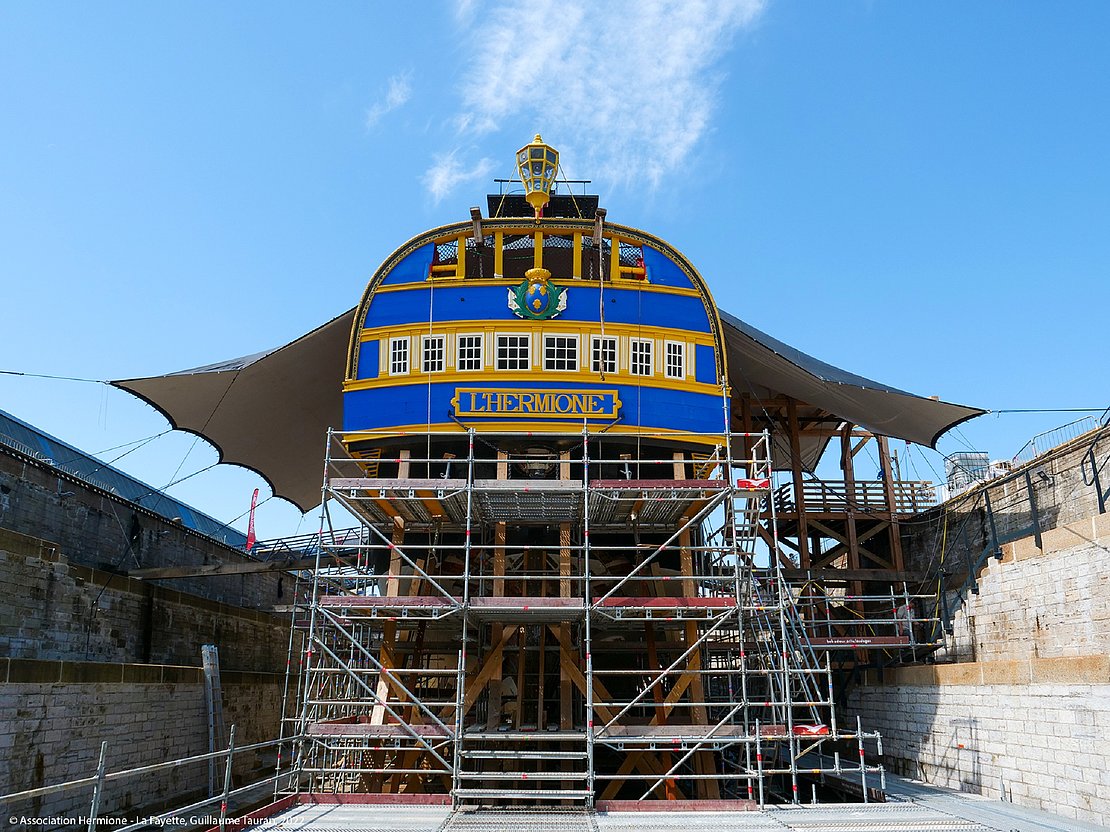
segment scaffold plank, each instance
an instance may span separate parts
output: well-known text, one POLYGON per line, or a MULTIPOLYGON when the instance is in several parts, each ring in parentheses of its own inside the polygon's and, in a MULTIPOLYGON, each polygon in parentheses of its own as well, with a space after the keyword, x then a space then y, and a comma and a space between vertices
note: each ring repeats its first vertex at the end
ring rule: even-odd
POLYGON ((323 737, 406 738, 416 734, 426 738, 447 738, 447 733, 434 724, 412 724, 405 726, 397 724, 373 724, 369 722, 352 722, 330 721, 309 724, 306 730, 308 736, 323 737))

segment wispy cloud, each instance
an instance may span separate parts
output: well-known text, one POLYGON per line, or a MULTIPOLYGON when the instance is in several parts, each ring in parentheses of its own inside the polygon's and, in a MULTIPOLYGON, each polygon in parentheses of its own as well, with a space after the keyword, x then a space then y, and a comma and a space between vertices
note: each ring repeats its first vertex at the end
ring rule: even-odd
POLYGON ((476 0, 456 0, 454 13, 457 21, 461 23, 469 23, 476 9, 476 0))
POLYGON ((411 96, 411 86, 409 72, 390 77, 384 96, 368 109, 365 119, 365 125, 368 130, 376 126, 382 117, 407 103, 411 96))
MULTIPOLYGON (((738 32, 754 24, 765 8, 765 0, 627 0, 599 3, 582 0, 532 0, 526 4, 504 0, 475 8, 466 0, 458 0, 457 16, 474 56, 463 75, 467 80, 461 92, 462 107, 453 120, 460 134, 472 138, 508 127, 529 134, 515 137, 522 144, 537 129, 563 152, 564 165, 615 187, 635 180, 657 186, 664 177, 681 168, 711 124, 722 78, 718 64, 738 32)), ((439 200, 451 189, 438 191, 439 200)))
POLYGON ((460 183, 487 178, 493 169, 493 161, 488 158, 483 158, 468 166, 459 159, 459 152, 458 149, 436 156, 434 163, 425 173, 422 180, 424 185, 437 203, 460 183))

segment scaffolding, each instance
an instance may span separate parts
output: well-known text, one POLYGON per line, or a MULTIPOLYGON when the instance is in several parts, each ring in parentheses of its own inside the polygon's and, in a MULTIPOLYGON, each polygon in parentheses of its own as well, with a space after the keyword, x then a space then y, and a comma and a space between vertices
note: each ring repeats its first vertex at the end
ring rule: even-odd
POLYGON ((834 652, 877 645, 916 647, 912 599, 904 584, 900 594, 861 597, 814 580, 789 580, 777 547, 771 440, 767 433, 607 435, 584 426, 580 435, 458 432, 407 437, 399 450, 396 434, 329 433, 316 568, 298 585, 293 623, 307 638, 292 640, 284 734, 295 744, 282 792, 449 795, 453 805, 536 803, 595 806, 607 801, 667 799, 799 802, 812 784, 851 780, 865 801, 882 790, 879 735, 838 721, 834 699, 834 652), (356 534, 332 524, 339 505, 361 520, 356 534))

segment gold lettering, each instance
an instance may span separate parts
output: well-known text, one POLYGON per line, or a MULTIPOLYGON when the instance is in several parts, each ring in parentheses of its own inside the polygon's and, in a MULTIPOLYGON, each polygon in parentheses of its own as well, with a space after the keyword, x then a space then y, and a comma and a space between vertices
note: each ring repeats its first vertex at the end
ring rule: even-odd
POLYGON ((611 418, 616 416, 620 408, 620 402, 616 391, 594 390, 560 390, 538 391, 468 388, 457 388, 454 400, 459 415, 532 415, 554 417, 583 416, 601 418, 611 418))

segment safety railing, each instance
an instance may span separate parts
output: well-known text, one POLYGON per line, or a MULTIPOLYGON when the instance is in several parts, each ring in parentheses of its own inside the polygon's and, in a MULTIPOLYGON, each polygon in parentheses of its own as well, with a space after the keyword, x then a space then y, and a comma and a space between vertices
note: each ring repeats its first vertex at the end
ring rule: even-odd
MULTIPOLYGON (((896 480, 892 483, 893 505, 889 504, 885 484, 880 481, 856 481, 851 483, 835 480, 807 480, 802 485, 802 500, 805 511, 815 513, 878 512, 892 511, 898 514, 913 514, 937 504, 936 488, 932 482, 896 480)), ((798 499, 793 483, 787 483, 775 489, 774 496, 776 507, 780 513, 795 513, 798 509, 798 499)))
MULTIPOLYGON (((142 829, 161 828, 178 821, 183 826, 196 826, 196 813, 212 806, 217 807, 205 813, 202 820, 205 826, 224 829, 232 823, 234 798, 259 793, 262 787, 275 783, 289 774, 278 769, 275 773, 239 786, 233 786, 233 768, 236 756, 294 744, 299 738, 291 737, 241 745, 236 745, 236 726, 232 725, 229 734, 229 743, 227 749, 113 771, 107 770, 106 761, 109 744, 107 740, 101 743, 96 772, 88 776, 0 796, 0 802, 9 817, 20 818, 19 811, 23 804, 66 793, 83 790, 92 791, 87 812, 76 817, 90 832, 107 826, 120 832, 135 832, 142 829), (110 807, 105 797, 110 786, 118 782, 142 780, 163 772, 179 772, 183 767, 225 760, 222 788, 213 794, 186 804, 152 814, 128 814, 122 810, 110 807)), ((37 816, 33 822, 37 826, 41 821, 37 816)))
POLYGON ((1088 415, 1036 435, 1026 442, 1022 447, 1012 458, 1012 465, 1017 466, 1031 461, 1039 455, 1060 445, 1070 441, 1106 423, 1105 418, 1110 409, 1099 419, 1092 415, 1088 415))

